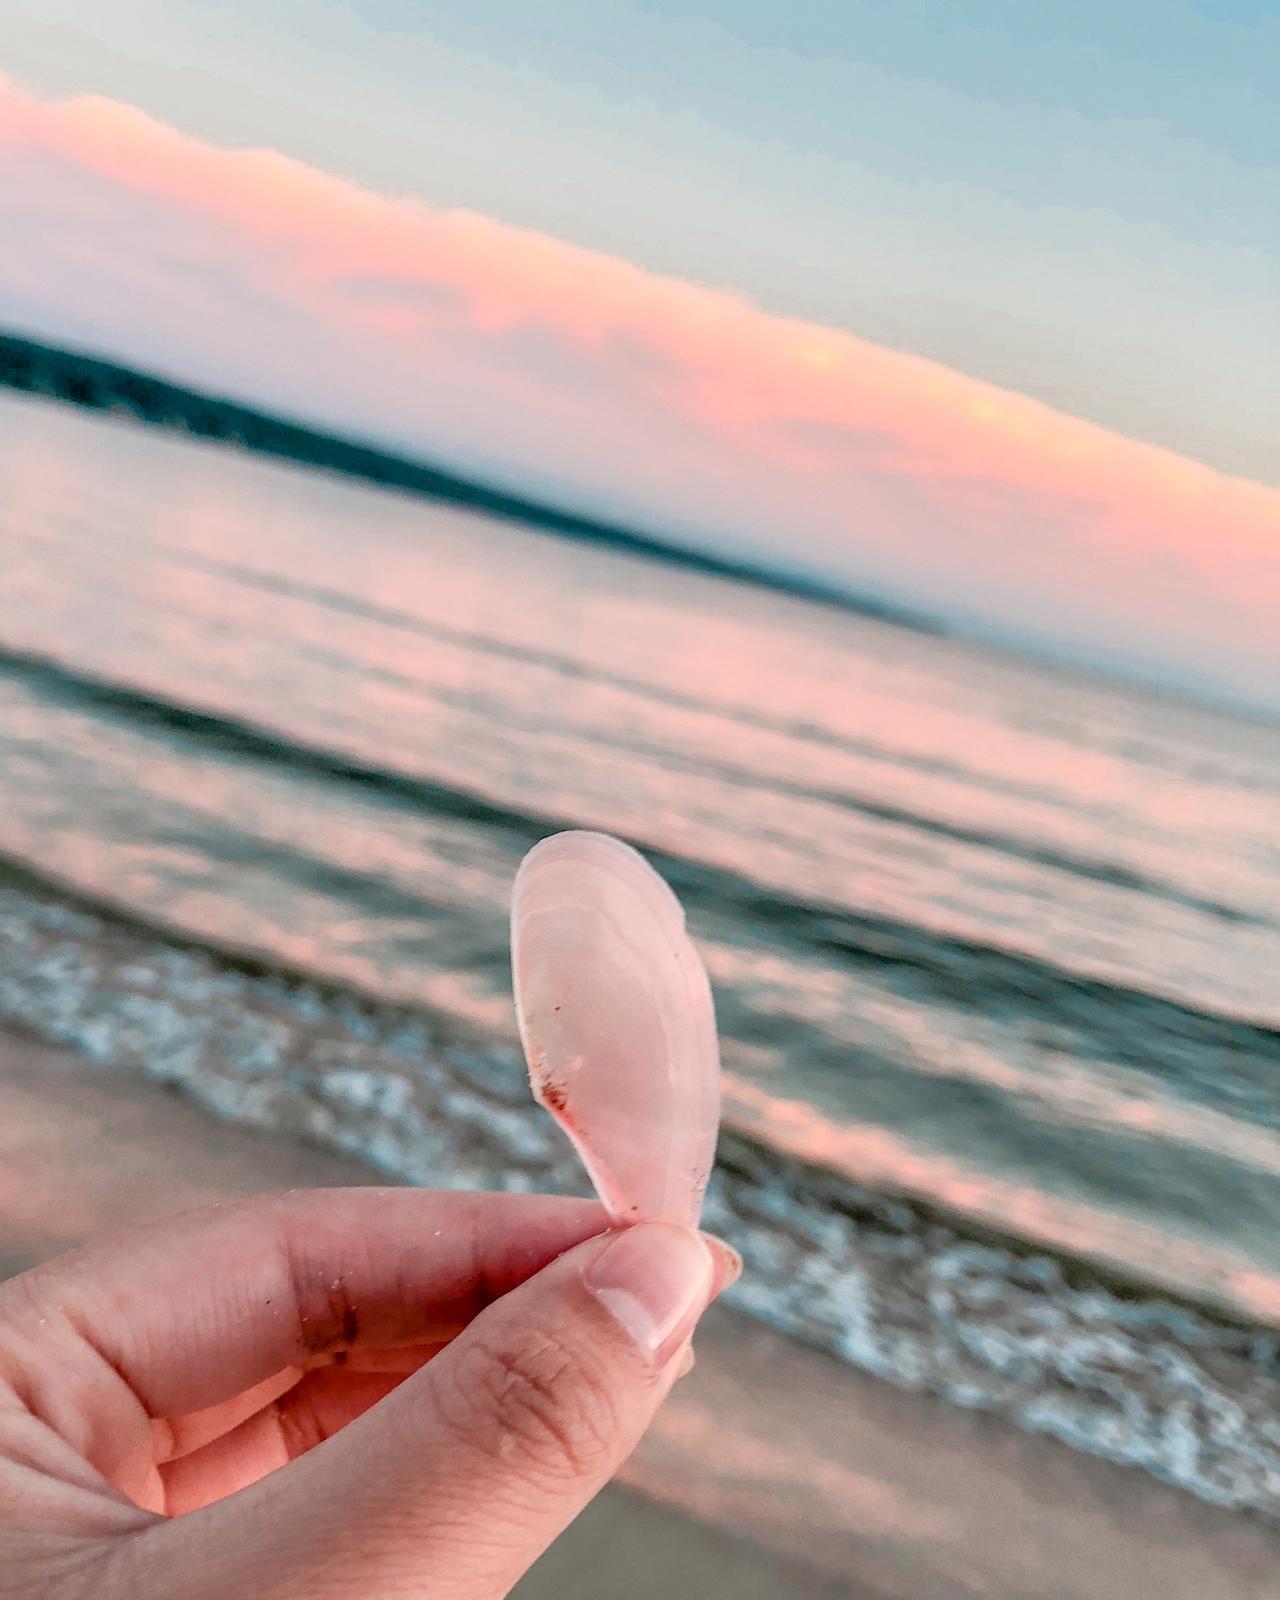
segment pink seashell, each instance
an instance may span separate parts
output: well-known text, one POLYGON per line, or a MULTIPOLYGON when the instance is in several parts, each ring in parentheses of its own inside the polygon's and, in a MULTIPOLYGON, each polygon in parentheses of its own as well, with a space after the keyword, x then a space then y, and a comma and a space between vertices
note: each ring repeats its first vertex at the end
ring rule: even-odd
POLYGON ((534 1093, 571 1139, 609 1213, 619 1221, 655 1219, 696 1226, 714 1154, 719 1118, 719 1058, 712 998, 705 970, 686 933, 683 910, 672 891, 634 849, 604 834, 576 831, 545 838, 527 854, 516 876, 512 901, 512 958, 517 1014, 534 1093))

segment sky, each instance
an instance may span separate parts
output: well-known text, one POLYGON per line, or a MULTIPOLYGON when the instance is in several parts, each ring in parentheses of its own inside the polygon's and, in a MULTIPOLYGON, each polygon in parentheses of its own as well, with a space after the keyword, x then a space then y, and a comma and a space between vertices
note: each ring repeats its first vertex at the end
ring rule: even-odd
POLYGON ((0 320, 402 447, 687 542, 927 607, 990 635, 1257 702, 1280 700, 1280 382, 1280 0, 1127 0, 1127 4, 917 0, 580 0, 475 0, 463 9, 421 0, 219 0, 0 1, 0 320))

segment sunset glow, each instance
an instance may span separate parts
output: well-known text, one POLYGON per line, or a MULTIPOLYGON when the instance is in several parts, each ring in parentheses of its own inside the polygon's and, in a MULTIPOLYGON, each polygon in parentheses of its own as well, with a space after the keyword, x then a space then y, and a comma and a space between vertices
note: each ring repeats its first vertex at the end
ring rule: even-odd
POLYGON ((11 244, 0 258, 0 320, 444 461, 683 541, 907 601, 997 635, 1039 640, 1087 659, 1100 650, 1131 668, 1258 698, 1280 595, 1280 491, 1220 472, 851 333, 770 314, 744 299, 477 215, 369 192, 271 151, 217 149, 105 98, 44 103, 0 79, 0 227, 11 244))

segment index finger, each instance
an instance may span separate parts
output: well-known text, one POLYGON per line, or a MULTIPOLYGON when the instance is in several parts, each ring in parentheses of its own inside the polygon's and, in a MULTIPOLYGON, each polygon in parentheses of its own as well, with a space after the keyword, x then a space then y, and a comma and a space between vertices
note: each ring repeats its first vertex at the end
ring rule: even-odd
POLYGON ((175 1416, 217 1404, 296 1362, 326 1351, 447 1340, 487 1304, 534 1274, 565 1250, 608 1227, 608 1217, 595 1202, 548 1197, 363 1187, 282 1192, 210 1207, 135 1230, 43 1265, 0 1287, 0 1315, 10 1336, 29 1327, 34 1346, 50 1350, 50 1321, 84 1341, 125 1381, 152 1417, 175 1416))

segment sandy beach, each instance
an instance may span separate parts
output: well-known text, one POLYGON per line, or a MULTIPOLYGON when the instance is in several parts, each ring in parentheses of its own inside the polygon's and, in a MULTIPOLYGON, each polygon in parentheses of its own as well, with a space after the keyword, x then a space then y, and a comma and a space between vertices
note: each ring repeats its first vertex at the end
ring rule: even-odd
MULTIPOLYGON (((1280 1542, 1261 1522, 1214 1510, 1174 1490, 977 1415, 877 1383, 728 1311, 710 1315, 698 1340, 698 1360, 623 1475, 519 1586, 520 1600, 638 1600, 657 1591, 748 1600, 785 1593, 797 1600, 1050 1600, 1102 1600, 1156 1592, 1167 1600, 1253 1600, 1276 1592, 1280 1542)), ((7 1274, 129 1223, 269 1187, 375 1182, 381 1177, 352 1160, 216 1119, 173 1090, 89 1066, 70 1052, 12 1032, 0 1037, 0 1269, 7 1274)))

